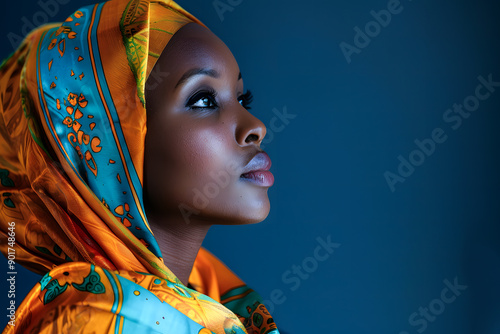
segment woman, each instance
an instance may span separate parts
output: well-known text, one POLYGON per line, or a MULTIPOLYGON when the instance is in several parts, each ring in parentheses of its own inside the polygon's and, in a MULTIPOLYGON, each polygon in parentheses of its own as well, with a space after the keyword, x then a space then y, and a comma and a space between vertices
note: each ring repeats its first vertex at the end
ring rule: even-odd
POLYGON ((113 0, 108 2, 81 8, 61 24, 45 26, 33 31, 16 51, 1 67, 2 116, 0 120, 0 147, 2 252, 7 256, 14 243, 16 262, 36 272, 45 274, 24 300, 3 332, 12 333, 279 333, 273 320, 261 302, 261 298, 209 252, 199 247, 212 224, 242 224, 260 222, 266 218, 270 208, 266 190, 273 184, 269 157, 259 148, 266 131, 264 125, 247 111, 252 96, 243 90, 243 81, 234 57, 225 45, 198 20, 172 1, 113 0))

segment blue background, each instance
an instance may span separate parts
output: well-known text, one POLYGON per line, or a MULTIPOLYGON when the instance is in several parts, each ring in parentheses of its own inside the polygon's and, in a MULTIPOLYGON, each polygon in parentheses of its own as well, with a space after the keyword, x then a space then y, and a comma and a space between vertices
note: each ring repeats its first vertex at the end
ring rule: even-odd
MULTIPOLYGON (((229 46, 238 61, 247 86, 255 95, 252 112, 266 124, 269 133, 276 110, 294 115, 284 127, 275 130, 264 146, 272 159, 275 184, 269 191, 272 212, 263 223, 249 226, 215 226, 203 243, 265 298, 279 327, 288 333, 486 333, 500 333, 500 195, 499 190, 500 86, 456 129, 442 119, 445 111, 475 93, 479 75, 499 83, 500 5, 495 1, 401 0, 400 14, 393 14, 390 23, 376 31, 372 30, 369 44, 352 54, 349 64, 339 45, 343 42, 355 45, 356 26, 363 30, 374 19, 370 12, 388 8, 388 0, 310 1, 219 0, 232 8, 219 15, 212 1, 179 0, 179 4, 199 18, 229 46), (428 139, 435 128, 441 128, 446 137, 422 163, 392 191, 384 176, 387 171, 398 173, 399 155, 406 159, 418 148, 414 141, 428 139), (462 286, 451 303, 439 302, 446 281, 462 286), (314 258, 319 238, 339 244, 332 254, 321 251, 322 262, 314 258), (305 266, 309 272, 293 273, 293 266, 305 266), (431 308, 426 318, 418 312, 431 308)), ((34 14, 43 10, 34 2, 11 2, 1 23, 2 31, 21 35, 22 16, 32 21, 34 14)), ((17 302, 40 277, 19 269, 17 302)), ((94 2, 73 0, 61 6, 51 21, 61 21, 79 7, 94 2)), ((5 58, 14 48, 3 33, 0 54, 5 58)), ((5 269, 2 273, 1 308, 7 307, 5 269)), ((445 290, 445 298, 452 298, 453 292, 445 290)), ((7 268, 3 256, 0 266, 7 268)))

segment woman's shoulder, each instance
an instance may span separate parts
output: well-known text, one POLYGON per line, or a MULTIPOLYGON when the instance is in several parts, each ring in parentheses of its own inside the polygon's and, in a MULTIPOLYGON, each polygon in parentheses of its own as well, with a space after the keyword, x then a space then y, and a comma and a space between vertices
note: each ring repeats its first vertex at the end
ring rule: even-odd
POLYGON ((77 332, 113 333, 119 329, 122 333, 137 332, 163 333, 167 332, 186 333, 212 333, 207 327, 214 329, 220 328, 223 334, 224 328, 242 327, 237 318, 230 312, 221 312, 218 303, 178 283, 166 280, 152 274, 121 270, 109 270, 84 262, 73 262, 59 265, 46 274, 33 288, 17 310, 15 326, 7 326, 6 333, 70 333, 77 332))

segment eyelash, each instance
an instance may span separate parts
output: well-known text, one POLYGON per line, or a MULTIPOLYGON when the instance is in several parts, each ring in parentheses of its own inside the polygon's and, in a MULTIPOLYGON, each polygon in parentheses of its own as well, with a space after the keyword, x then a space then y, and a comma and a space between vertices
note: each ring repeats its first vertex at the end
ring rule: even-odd
MULTIPOLYGON (((200 91, 194 94, 187 102, 186 107, 197 110, 202 109, 216 109, 218 106, 216 102, 217 92, 212 89, 207 89, 209 90, 200 91), (196 103, 204 98, 208 98, 211 105, 213 106, 195 106, 196 103)), ((250 104, 253 100, 253 96, 249 89, 247 92, 239 97, 238 100, 243 107, 248 110, 251 109, 250 104)))
POLYGON ((214 109, 217 107, 216 98, 217 94, 213 89, 209 89, 207 90, 199 91, 194 94, 188 101, 186 105, 186 107, 190 108, 191 109, 214 109), (196 103, 204 98, 208 98, 210 102, 214 106, 208 107, 198 106, 194 106, 196 103))
POLYGON ((243 102, 241 103, 244 108, 248 110, 251 109, 250 104, 252 102, 253 98, 253 96, 250 90, 247 90, 247 92, 241 96, 240 97, 239 99, 243 102))

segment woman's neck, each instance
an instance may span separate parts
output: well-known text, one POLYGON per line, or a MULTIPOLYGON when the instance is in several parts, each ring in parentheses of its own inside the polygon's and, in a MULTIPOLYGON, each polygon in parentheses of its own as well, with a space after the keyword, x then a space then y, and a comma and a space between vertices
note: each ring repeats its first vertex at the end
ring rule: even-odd
POLYGON ((197 224, 186 224, 183 218, 178 219, 170 217, 166 217, 163 219, 152 219, 148 217, 150 226, 153 231, 163 256, 164 263, 177 277, 184 285, 187 285, 196 257, 204 239, 211 225, 197 224))

